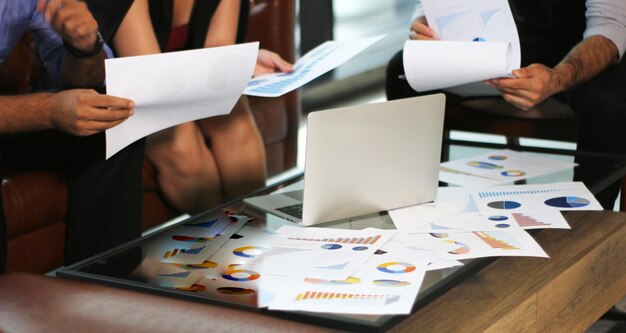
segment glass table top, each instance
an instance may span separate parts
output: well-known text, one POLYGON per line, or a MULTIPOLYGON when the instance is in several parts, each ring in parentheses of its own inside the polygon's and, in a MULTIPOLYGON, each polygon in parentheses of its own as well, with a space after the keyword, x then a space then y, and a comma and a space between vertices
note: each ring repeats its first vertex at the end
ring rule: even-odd
MULTIPOLYGON (((267 314, 319 325, 362 331, 377 331, 386 330, 407 316, 401 315, 349 315, 302 312, 271 311, 258 306, 264 304, 271 295, 258 290, 237 287, 236 283, 227 283, 217 275, 209 272, 219 264, 210 260, 186 269, 205 275, 200 282, 189 287, 181 287, 164 280, 154 279, 155 272, 164 270, 164 265, 161 261, 164 247, 175 250, 170 236, 184 229, 185 225, 206 223, 227 215, 223 212, 251 218, 242 228, 235 232, 231 238, 252 237, 263 245, 264 235, 270 234, 284 225, 293 225, 293 223, 246 205, 241 198, 201 214, 194 216, 163 229, 58 271, 57 275, 102 283, 115 286, 129 288, 197 301, 227 305, 250 311, 260 311, 267 314)), ((427 272, 413 308, 413 312, 448 290, 473 273, 497 259, 493 258, 463 260, 464 265, 427 272)), ((323 224, 317 226, 331 228, 360 229, 371 227, 383 229, 395 229, 393 222, 386 211, 374 214, 323 224)), ((626 174, 625 158, 599 154, 587 154, 592 158, 612 166, 612 170, 588 187, 594 194, 626 174)), ((450 159, 457 159, 481 154, 502 148, 502 145, 459 142, 450 142, 450 159)), ((302 186, 302 174, 298 173, 249 196, 254 196, 302 186)), ((572 181, 573 168, 526 180, 527 184, 567 181, 572 181)), ((528 148, 529 150, 550 158, 570 161, 574 161, 574 151, 568 150, 528 148)), ((224 244, 222 249, 227 248, 229 239, 221 239, 217 246, 224 244)), ((228 267, 241 263, 232 261, 228 267)), ((231 222, 237 218, 230 216, 231 222)), ((188 236, 187 241, 194 240, 188 236)))

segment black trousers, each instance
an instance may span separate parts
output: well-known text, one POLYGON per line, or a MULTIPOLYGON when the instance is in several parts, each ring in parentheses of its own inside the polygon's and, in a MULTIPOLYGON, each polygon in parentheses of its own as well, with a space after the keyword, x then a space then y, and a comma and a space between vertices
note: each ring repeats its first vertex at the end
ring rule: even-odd
MULTIPOLYGON (((565 101, 576 113, 579 120, 579 133, 577 144, 577 151, 599 152, 611 154, 626 155, 626 61, 620 61, 589 81, 572 88, 556 97, 565 101)), ((389 100, 411 97, 426 94, 414 92, 405 80, 398 78, 404 74, 402 51, 399 51, 389 62, 386 73, 386 95, 389 100)), ((596 158, 576 156, 576 161, 581 165, 575 169, 574 179, 590 186, 605 174, 611 171, 612 166, 596 158)), ((615 182, 595 196, 605 209, 612 209, 620 188, 620 182, 615 182)))
MULTIPOLYGON (((105 160, 105 137, 103 133, 85 137, 77 137, 57 131, 43 131, 41 132, 0 137, 1 170, 5 173, 24 171, 42 171, 49 170, 62 172, 66 178, 68 186, 68 206, 66 228, 65 264, 69 265, 140 236, 141 230, 142 188, 142 167, 144 155, 144 140, 137 141, 109 159, 105 160)), ((6 255, 6 222, 0 219, 0 263, 3 268, 6 255)))

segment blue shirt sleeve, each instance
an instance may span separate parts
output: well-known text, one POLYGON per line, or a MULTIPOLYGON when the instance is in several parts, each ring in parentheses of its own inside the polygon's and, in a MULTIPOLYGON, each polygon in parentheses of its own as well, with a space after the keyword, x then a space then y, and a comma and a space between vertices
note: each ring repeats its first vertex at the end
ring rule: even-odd
POLYGON ((49 75, 57 84, 61 84, 60 77, 60 69, 62 61, 66 51, 61 38, 45 19, 42 13, 34 10, 33 16, 30 22, 29 30, 35 39, 39 49, 39 53, 43 63, 49 75))

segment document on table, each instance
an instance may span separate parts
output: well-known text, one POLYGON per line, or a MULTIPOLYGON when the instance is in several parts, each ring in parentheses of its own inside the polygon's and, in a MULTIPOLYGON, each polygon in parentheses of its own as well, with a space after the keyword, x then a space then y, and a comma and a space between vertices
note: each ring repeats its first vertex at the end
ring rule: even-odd
POLYGON ((378 37, 363 38, 344 42, 336 41, 328 41, 311 50, 295 63, 293 72, 287 73, 276 73, 259 76, 251 80, 243 93, 250 96, 273 97, 280 96, 298 88, 342 64, 359 53, 384 37, 385 36, 376 36, 378 37))
POLYGON ((481 188, 510 183, 519 180, 531 178, 559 171, 573 168, 577 163, 548 158, 539 154, 520 152, 505 149, 490 152, 480 155, 441 163, 440 167, 439 180, 448 183, 466 187, 481 188))
POLYGON ((604 209, 582 182, 561 182, 559 183, 528 185, 502 186, 498 186, 487 189, 470 191, 472 198, 480 211, 488 213, 504 212, 511 213, 521 213, 550 210, 565 211, 581 210, 585 211, 602 210, 604 209))
POLYGON ((436 41, 426 41, 410 40, 405 43, 403 58, 406 77, 411 87, 418 92, 452 87, 478 81, 500 77, 510 77, 513 70, 520 67, 521 57, 519 38, 510 8, 506 0, 452 0, 448 1, 424 0, 422 2, 427 20, 436 33, 436 41))
POLYGON ((257 58, 259 43, 255 42, 228 46, 133 57, 110 59, 105 60, 106 74, 107 94, 132 99, 136 103, 134 115, 124 122, 106 131, 106 155, 107 159, 133 142, 157 131, 190 121, 229 113, 241 95, 252 75, 257 58))
POLYGON ((292 283, 285 285, 274 301, 268 307, 272 310, 299 310, 315 312, 360 314, 406 314, 410 312, 422 283, 430 258, 416 256, 412 253, 390 250, 381 255, 373 255, 352 275, 346 279, 336 280, 323 279, 313 276, 298 280, 292 280, 292 283))

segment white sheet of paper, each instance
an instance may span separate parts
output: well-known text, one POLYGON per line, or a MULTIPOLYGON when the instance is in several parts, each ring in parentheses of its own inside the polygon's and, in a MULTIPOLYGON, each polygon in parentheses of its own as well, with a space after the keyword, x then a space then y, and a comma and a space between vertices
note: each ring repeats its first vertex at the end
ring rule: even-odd
POLYGON ((124 122, 106 131, 106 158, 110 157, 135 141, 157 131, 190 121, 229 113, 241 95, 252 75, 258 52, 258 42, 228 46, 141 56, 110 59, 105 60, 106 74, 107 94, 132 99, 135 103, 135 114, 124 122))
POLYGON ((502 186, 492 187, 488 189, 471 191, 472 198, 481 212, 489 213, 502 212, 515 213, 538 212, 549 210, 564 211, 581 210, 585 211, 594 210, 602 210, 603 208, 582 182, 563 182, 559 183, 524 185, 502 186))
POLYGON ((433 243, 439 243, 447 246, 451 246, 451 250, 441 251, 436 251, 445 256, 449 260, 459 260, 485 257, 504 256, 516 256, 549 257, 540 246, 525 230, 518 228, 511 228, 511 229, 496 231, 450 232, 407 234, 403 237, 407 243, 412 245, 405 246, 407 250, 413 250, 424 251, 419 247, 425 247, 434 249, 433 243))
POLYGON ((452 87, 493 78, 511 76, 511 71, 520 67, 521 57, 519 38, 510 8, 506 0, 452 0, 448 1, 424 0, 422 2, 429 26, 435 30, 438 41, 407 41, 404 46, 404 59, 405 73, 410 86, 417 91, 425 91, 452 87))
POLYGON ((384 37, 382 36, 363 38, 344 42, 334 41, 328 41, 320 45, 308 52, 294 64, 294 71, 290 73, 278 73, 268 74, 256 77, 249 82, 244 94, 252 96, 271 97, 275 97, 280 96, 298 88, 329 71, 337 67, 378 41, 384 37))
POLYGON ((253 267, 262 272, 267 272, 278 275, 295 276, 315 276, 319 278, 334 279, 345 279, 355 272, 365 261, 391 238, 397 232, 393 230, 370 229, 360 230, 336 229, 323 228, 283 226, 277 232, 281 237, 253 263, 253 267))
POLYGON ((538 154, 514 151, 505 149, 494 151, 480 155, 441 163, 439 177, 440 181, 461 186, 476 188, 482 188, 509 183, 519 180, 531 178, 566 169, 573 168, 577 163, 555 160, 538 154))
POLYGON ((428 262, 425 258, 418 258, 409 253, 395 253, 389 252, 382 255, 374 255, 369 258, 360 269, 347 279, 341 280, 330 280, 311 277, 295 282, 287 286, 270 305, 270 310, 299 310, 315 312, 359 314, 408 314, 411 310, 423 280, 428 262))

